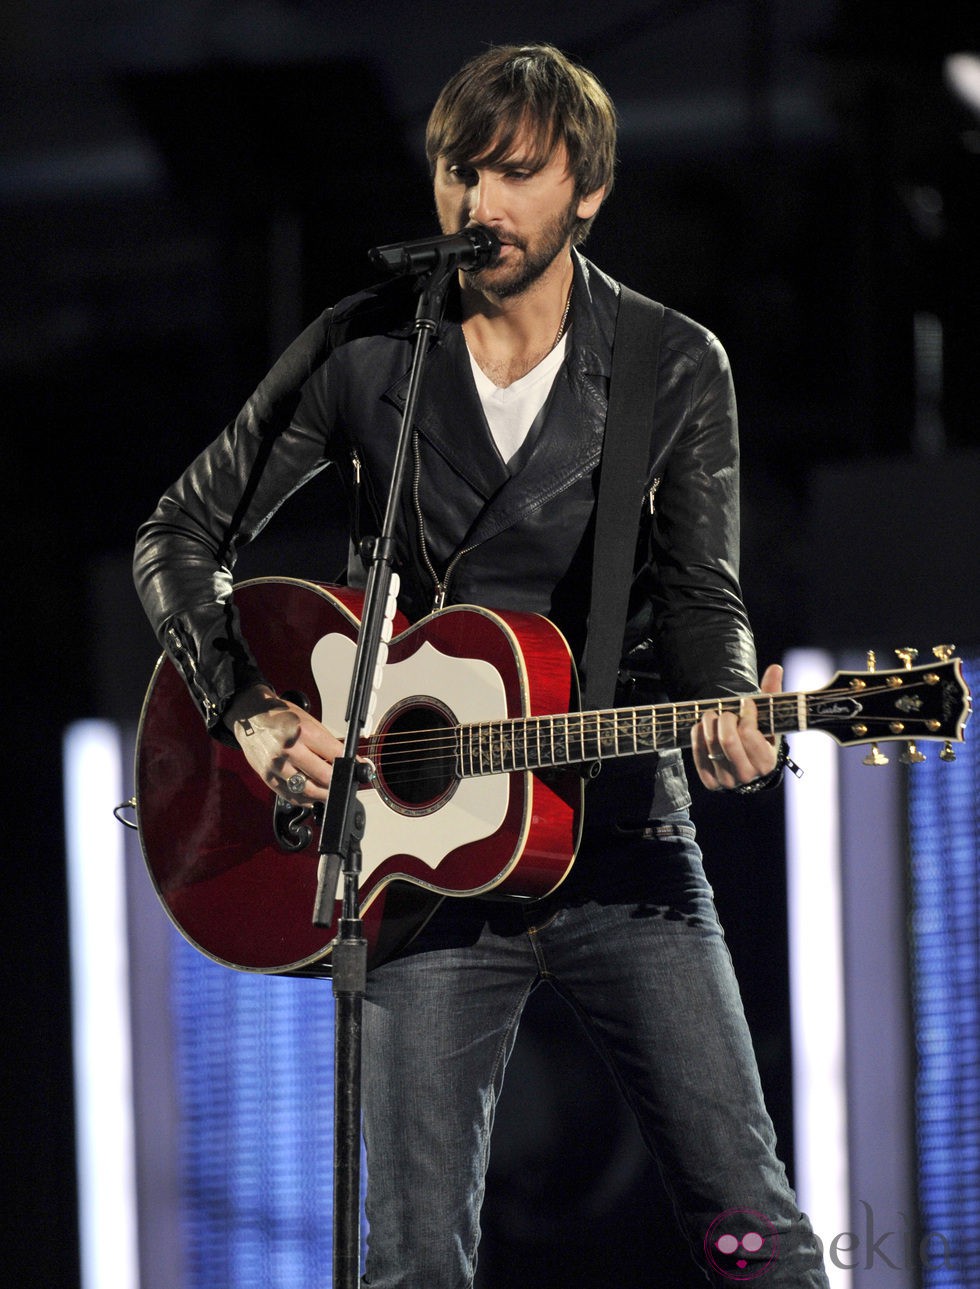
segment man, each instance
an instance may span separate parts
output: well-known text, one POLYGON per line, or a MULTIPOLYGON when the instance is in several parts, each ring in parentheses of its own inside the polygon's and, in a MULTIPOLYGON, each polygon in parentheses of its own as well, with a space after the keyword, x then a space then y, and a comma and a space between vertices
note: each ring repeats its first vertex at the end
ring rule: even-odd
MULTIPOLYGON (((562 991, 600 1045, 663 1171, 693 1255, 715 1284, 728 1283, 726 1240, 737 1245, 738 1279, 765 1273, 768 1286, 825 1287, 818 1247, 778 1161, 734 977, 688 815, 689 795, 679 752, 607 766, 588 788, 584 840, 570 876, 550 897, 529 904, 448 898, 406 952, 369 972, 364 1018, 364 1091, 369 1233, 365 1286, 452 1289, 473 1284, 493 1110, 525 1000, 544 979, 562 991), (713 1239, 718 1218, 730 1213, 723 1240, 713 1239)), ((616 115, 596 78, 550 46, 492 48, 469 62, 443 89, 430 118, 426 142, 442 232, 483 225, 500 239, 500 255, 486 267, 460 274, 432 348, 415 420, 411 496, 402 499, 396 557, 402 610, 414 621, 445 601, 543 613, 562 629, 581 664, 587 636, 594 509, 620 288, 577 251, 613 183, 616 115)), ((254 536, 288 495, 330 461, 339 467, 352 494, 352 513, 381 518, 414 338, 415 286, 402 278, 345 301, 316 321, 279 361, 233 423, 166 494, 138 537, 134 575, 150 620, 184 674, 215 737, 237 741, 255 772, 281 797, 323 803, 341 742, 311 715, 279 697, 265 681, 242 639, 230 589, 236 546, 254 536)), ((621 670, 633 702, 758 693, 754 646, 737 579, 738 454, 733 393, 725 354, 711 333, 669 309, 665 314, 648 478, 621 670)), ((754 791, 779 781, 786 752, 759 730, 755 703, 746 699, 738 712, 706 711, 693 739, 693 766, 710 790, 754 791)), ((778 692, 781 671, 771 666, 760 688, 778 692)))

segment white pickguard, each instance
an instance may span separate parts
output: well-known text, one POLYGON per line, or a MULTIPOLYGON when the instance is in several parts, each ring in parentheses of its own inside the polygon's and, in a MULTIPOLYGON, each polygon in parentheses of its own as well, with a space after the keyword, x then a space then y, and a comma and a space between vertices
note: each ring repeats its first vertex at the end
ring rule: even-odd
MULTIPOLYGON (((509 782, 506 773, 462 779, 450 799, 429 815, 403 815, 374 790, 359 795, 367 816, 362 846, 362 873, 365 878, 389 856, 409 853, 434 869, 450 850, 491 836, 504 823, 509 797, 509 782)), ((408 699, 430 695, 452 712, 458 724, 507 718, 506 696, 501 676, 491 664, 479 659, 453 657, 439 652, 427 640, 408 659, 384 665, 376 704, 369 723, 370 730, 383 723, 386 711, 408 699)), ((323 636, 312 649, 311 666, 321 699, 323 723, 340 738, 347 737, 346 706, 355 655, 355 642, 340 634, 323 636)))

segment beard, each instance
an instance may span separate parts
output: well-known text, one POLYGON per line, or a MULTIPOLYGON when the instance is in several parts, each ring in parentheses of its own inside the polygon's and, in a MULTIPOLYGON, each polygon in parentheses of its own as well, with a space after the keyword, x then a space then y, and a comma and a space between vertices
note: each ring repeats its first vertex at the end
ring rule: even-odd
POLYGON ((574 198, 567 208, 546 225, 532 243, 526 239, 513 238, 507 243, 523 253, 522 261, 508 270, 496 264, 464 274, 466 278, 475 286, 491 293, 501 299, 512 298, 521 294, 536 282, 565 249, 578 222, 578 198, 574 198))

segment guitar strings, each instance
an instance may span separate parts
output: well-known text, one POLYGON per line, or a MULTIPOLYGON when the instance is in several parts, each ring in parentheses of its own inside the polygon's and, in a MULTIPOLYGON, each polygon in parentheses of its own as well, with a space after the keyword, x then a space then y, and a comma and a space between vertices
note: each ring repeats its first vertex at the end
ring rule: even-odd
MULTIPOLYGON (((541 731, 553 726, 565 727, 556 740, 561 744, 589 741, 602 749, 602 737, 637 741, 637 750, 652 751, 689 746, 691 731, 706 710, 730 711, 740 706, 741 698, 729 697, 718 700, 700 700, 674 704, 607 709, 585 713, 561 713, 501 718, 449 727, 442 726, 404 731, 393 730, 370 736, 363 742, 381 751, 385 764, 394 765, 415 760, 453 758, 467 739, 472 740, 471 756, 479 755, 481 735, 493 739, 522 729, 529 732, 522 739, 507 738, 507 752, 537 742, 541 731), (678 738, 658 747, 657 739, 676 730, 678 738)), ((809 694, 752 695, 769 719, 762 722, 772 734, 779 732, 779 723, 797 715, 801 696, 808 711, 811 701, 824 702, 844 697, 855 698, 855 691, 848 687, 809 694)), ((887 727, 895 719, 891 715, 877 716, 861 712, 862 724, 887 727)), ((862 698, 893 692, 891 686, 884 684, 859 691, 862 698)), ((904 693, 921 686, 925 681, 903 685, 904 693)), ((923 717, 905 716, 906 723, 924 722, 923 717)), ((494 745, 492 752, 499 755, 501 749, 494 745)))

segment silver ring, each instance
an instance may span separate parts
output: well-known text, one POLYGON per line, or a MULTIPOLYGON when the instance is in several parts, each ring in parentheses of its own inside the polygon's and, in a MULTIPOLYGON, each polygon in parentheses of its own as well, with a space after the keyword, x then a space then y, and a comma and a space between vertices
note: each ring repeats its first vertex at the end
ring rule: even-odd
POLYGON ((301 793, 307 782, 307 775, 297 772, 292 775, 285 781, 287 789, 294 794, 301 793))
POLYGON ((708 754, 708 759, 713 762, 721 761, 726 759, 723 754, 708 754))

